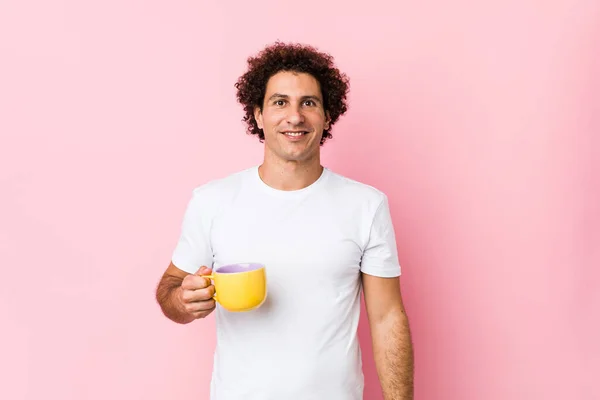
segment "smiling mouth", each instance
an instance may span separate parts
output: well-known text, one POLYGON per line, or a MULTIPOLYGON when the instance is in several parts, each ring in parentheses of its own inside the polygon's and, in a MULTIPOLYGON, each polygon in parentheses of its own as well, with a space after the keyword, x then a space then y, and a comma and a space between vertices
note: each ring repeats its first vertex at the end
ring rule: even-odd
POLYGON ((308 133, 308 131, 285 131, 281 133, 287 136, 294 137, 298 137, 304 135, 308 133))

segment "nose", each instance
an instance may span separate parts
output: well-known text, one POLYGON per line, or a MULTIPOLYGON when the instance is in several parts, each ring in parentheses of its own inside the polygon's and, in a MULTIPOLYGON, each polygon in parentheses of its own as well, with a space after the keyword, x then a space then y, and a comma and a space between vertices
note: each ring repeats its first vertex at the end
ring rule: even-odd
POLYGON ((295 107, 289 107, 288 110, 287 118, 287 122, 291 125, 299 125, 303 123, 304 121, 304 116, 299 108, 295 107))

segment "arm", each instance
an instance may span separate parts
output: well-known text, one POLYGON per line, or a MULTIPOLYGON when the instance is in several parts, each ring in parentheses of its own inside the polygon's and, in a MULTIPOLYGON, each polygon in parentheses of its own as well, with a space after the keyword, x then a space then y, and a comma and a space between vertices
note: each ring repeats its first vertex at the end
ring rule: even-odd
POLYGON ((215 303, 213 299, 214 289, 209 279, 201 277, 211 273, 205 265, 212 265, 213 259, 213 253, 210 244, 210 239, 207 233, 211 223, 211 217, 214 211, 211 205, 211 196, 206 194, 204 188, 198 188, 193 191, 192 197, 188 203, 183 219, 179 239, 171 257, 171 263, 164 272, 156 289, 156 299, 164 315, 171 320, 180 324, 187 324, 198 318, 203 318, 210 314, 215 308, 215 303))
POLYGON ((413 400, 414 393, 413 380, 414 368, 413 351, 408 320, 404 307, 400 290, 399 278, 383 278, 363 273, 362 277, 366 308, 371 332, 375 362, 385 400, 413 400))
POLYGON ((209 274, 210 270, 205 267, 200 268, 196 274, 190 274, 178 268, 171 262, 161 278, 156 290, 156 299, 164 315, 173 321, 180 324, 186 324, 199 318, 203 318, 210 314, 215 308, 215 303, 212 298, 214 294, 214 287, 208 279, 201 277, 201 275, 209 274))

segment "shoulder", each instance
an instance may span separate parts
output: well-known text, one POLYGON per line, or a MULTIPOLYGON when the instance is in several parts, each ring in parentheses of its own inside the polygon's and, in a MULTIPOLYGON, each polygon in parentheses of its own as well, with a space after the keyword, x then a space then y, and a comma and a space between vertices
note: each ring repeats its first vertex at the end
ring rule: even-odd
POLYGON ((221 204, 234 197, 251 177, 253 172, 255 171, 255 167, 251 167, 243 170, 228 174, 222 177, 212 179, 193 188, 190 202, 190 206, 200 206, 205 209, 216 209, 221 204))
POLYGON ((255 171, 256 167, 252 167, 229 174, 222 177, 212 179, 193 188, 193 195, 220 195, 225 192, 235 190, 241 186, 250 176, 253 171, 255 171))
POLYGON ((329 174, 328 185, 328 190, 338 195, 343 196, 345 202, 355 202, 361 205, 368 205, 371 207, 377 208, 383 203, 388 203, 387 195, 381 190, 375 187, 343 175, 339 173, 328 170, 329 174))

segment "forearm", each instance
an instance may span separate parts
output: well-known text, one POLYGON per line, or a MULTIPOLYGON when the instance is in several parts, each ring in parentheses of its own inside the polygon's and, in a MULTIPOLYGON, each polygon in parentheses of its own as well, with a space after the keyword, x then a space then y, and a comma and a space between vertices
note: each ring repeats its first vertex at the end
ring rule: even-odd
POLYGON ((187 313, 182 304, 178 299, 180 295, 182 279, 171 276, 163 276, 156 290, 156 298, 164 315, 173 321, 180 324, 186 324, 193 321, 194 317, 188 313, 187 313))
POLYGON ((414 400, 414 358, 410 330, 407 316, 403 310, 390 313, 379 321, 375 322, 372 329, 373 349, 376 366, 385 400, 414 400))

